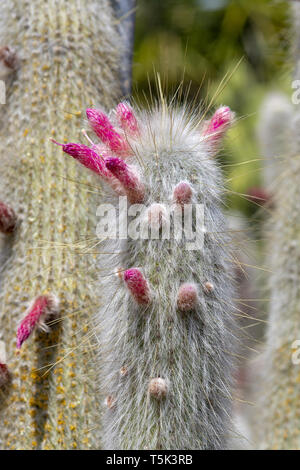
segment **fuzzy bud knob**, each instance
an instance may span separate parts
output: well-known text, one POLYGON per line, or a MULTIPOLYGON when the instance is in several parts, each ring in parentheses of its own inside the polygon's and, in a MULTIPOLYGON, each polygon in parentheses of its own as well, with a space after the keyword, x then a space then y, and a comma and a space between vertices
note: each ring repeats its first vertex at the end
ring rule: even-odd
POLYGON ((195 285, 193 284, 186 283, 182 285, 181 285, 178 292, 177 302, 178 308, 182 311, 189 311, 193 310, 196 306, 197 302, 197 290, 195 285))
POLYGON ((182 205, 189 204, 191 203, 192 196, 193 194, 192 189, 189 183, 183 181, 178 184, 175 188, 173 194, 173 198, 175 203, 182 205))
POLYGON ((167 394, 168 388, 166 381, 162 378, 158 377, 159 378, 154 378, 150 380, 149 387, 149 394, 157 399, 160 399, 165 398, 167 394))

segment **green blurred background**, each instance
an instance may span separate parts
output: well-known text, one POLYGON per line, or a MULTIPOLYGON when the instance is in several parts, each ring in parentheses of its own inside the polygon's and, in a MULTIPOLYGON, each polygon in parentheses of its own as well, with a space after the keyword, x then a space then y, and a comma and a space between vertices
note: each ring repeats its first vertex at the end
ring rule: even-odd
POLYGON ((250 216, 255 210, 256 206, 245 198, 234 193, 246 193, 250 187, 262 185, 261 176, 261 160, 256 135, 259 112, 262 101, 269 91, 281 90, 291 93, 290 56, 288 30, 288 2, 264 0, 138 0, 133 74, 133 95, 142 101, 150 94, 149 87, 150 82, 153 94, 157 94, 155 83, 155 72, 159 72, 167 94, 171 96, 184 76, 185 90, 191 102, 196 95, 200 85, 199 100, 209 102, 226 73, 231 73, 242 58, 242 60, 226 87, 216 98, 211 113, 218 104, 227 104, 237 113, 238 121, 226 141, 224 150, 220 156, 225 169, 229 187, 232 191, 228 203, 231 208, 240 210, 250 216), (240 165, 241 161, 250 163, 240 165))

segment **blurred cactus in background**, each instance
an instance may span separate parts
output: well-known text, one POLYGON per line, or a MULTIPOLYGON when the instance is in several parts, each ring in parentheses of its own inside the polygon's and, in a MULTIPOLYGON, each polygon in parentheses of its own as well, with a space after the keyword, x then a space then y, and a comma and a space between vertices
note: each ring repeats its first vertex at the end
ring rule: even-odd
MULTIPOLYGON (((272 102, 273 109, 268 120, 265 139, 270 141, 269 157, 275 157, 280 157, 279 169, 274 158, 273 163, 277 175, 273 185, 273 193, 275 207, 268 227, 269 231, 268 251, 270 271, 268 285, 270 298, 269 313, 266 335, 266 344, 261 363, 263 371, 256 395, 259 407, 259 412, 255 425, 261 430, 256 433, 258 440, 256 444, 268 449, 300 449, 299 408, 300 372, 296 353, 299 346, 300 332, 300 281, 299 277, 300 247, 299 241, 300 199, 299 183, 300 179, 299 136, 300 115, 296 105, 292 106, 282 97, 277 98, 274 103, 274 96, 272 102)), ((300 3, 295 1, 292 5, 291 16, 294 26, 293 32, 295 68, 295 79, 298 79, 300 58, 300 38, 299 34, 300 16, 300 3)))

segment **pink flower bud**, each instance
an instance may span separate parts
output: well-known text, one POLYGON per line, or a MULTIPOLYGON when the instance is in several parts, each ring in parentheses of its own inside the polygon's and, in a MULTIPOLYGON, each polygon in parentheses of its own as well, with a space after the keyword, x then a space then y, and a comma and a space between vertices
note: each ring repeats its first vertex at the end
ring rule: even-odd
POLYGON ((124 132, 134 137, 135 136, 139 135, 139 131, 138 124, 131 107, 128 103, 124 102, 118 104, 116 111, 117 118, 124 132))
POLYGON ((193 193, 190 184, 186 182, 180 182, 175 188, 173 194, 173 198, 174 202, 183 206, 185 205, 183 204, 190 204, 191 202, 193 193))
POLYGON ((206 138, 205 140, 211 144, 212 144, 213 148, 218 147, 224 135, 228 129, 232 124, 234 120, 234 114, 228 106, 224 106, 217 109, 217 110, 212 117, 205 127, 203 134, 206 138))
POLYGON ((136 173, 121 159, 112 157, 106 160, 106 166, 109 171, 118 179, 123 186, 126 193, 131 203, 139 203, 143 201, 145 193, 144 187, 136 173))
POLYGON ((123 277, 126 284, 129 290, 137 303, 142 304, 148 304, 151 299, 150 290, 147 282, 140 270, 136 268, 132 268, 125 271, 123 277))
POLYGON ((99 156, 96 152, 85 145, 76 143, 59 144, 59 143, 53 140, 55 144, 62 146, 63 151, 77 160, 84 166, 90 170, 96 173, 102 177, 108 179, 112 176, 107 170, 105 164, 104 159, 99 156))
POLYGON ((198 298, 197 293, 197 289, 195 285, 190 283, 186 283, 181 285, 178 292, 177 303, 179 309, 184 312, 193 310, 196 307, 198 298))
POLYGON ((20 349, 23 343, 31 334, 36 327, 47 332, 49 328, 46 324, 46 322, 53 317, 57 315, 59 307, 58 301, 56 297, 50 294, 51 295, 44 295, 37 297, 33 303, 29 308, 26 313, 24 318, 21 322, 18 328, 17 333, 17 349, 20 349))
POLYGON ((127 142, 125 138, 120 135, 114 128, 109 119, 104 113, 98 110, 94 109, 87 109, 86 112, 87 117, 92 128, 96 134, 102 141, 105 144, 115 153, 120 156, 126 156, 131 153, 127 142))

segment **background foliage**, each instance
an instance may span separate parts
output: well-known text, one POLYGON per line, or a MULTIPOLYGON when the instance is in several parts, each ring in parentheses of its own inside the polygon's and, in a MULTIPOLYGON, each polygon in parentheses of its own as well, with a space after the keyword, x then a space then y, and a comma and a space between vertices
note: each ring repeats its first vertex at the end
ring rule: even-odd
POLYGON ((143 101, 149 93, 149 81, 154 95, 156 94, 155 79, 155 71, 159 72, 168 94, 172 94, 184 76, 185 92, 192 101, 201 86, 198 97, 204 102, 209 103, 225 75, 232 72, 240 60, 241 61, 224 90, 216 95, 212 108, 219 104, 227 104, 237 113, 238 122, 227 141, 221 158, 228 176, 229 186, 232 192, 228 202, 232 208, 239 209, 249 215, 255 210, 255 205, 242 196, 237 196, 236 191, 245 195, 250 187, 261 184, 261 164, 256 135, 256 130, 260 103, 269 91, 281 89, 291 94, 289 62, 288 11, 288 2, 264 0, 138 0, 134 63, 134 95, 143 101))

